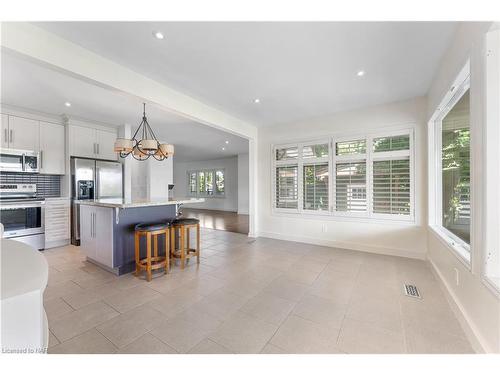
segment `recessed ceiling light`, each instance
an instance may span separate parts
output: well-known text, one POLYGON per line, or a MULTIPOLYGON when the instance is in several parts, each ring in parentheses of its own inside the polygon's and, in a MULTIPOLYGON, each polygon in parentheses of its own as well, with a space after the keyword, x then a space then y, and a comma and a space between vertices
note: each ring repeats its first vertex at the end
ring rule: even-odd
POLYGON ((226 139, 225 144, 229 144, 229 141, 227 140, 226 139))
POLYGON ((71 103, 70 102, 66 102, 63 104, 67 107, 71 107, 71 103))
POLYGON ((222 151, 225 151, 225 147, 222 147, 222 151))
POLYGON ((259 102, 260 104, 260 100, 261 99, 258 98, 254 99, 254 103, 258 104, 259 102))
POLYGON ((365 71, 361 70, 357 72, 357 76, 360 77, 364 76, 365 75, 365 71))
POLYGON ((158 31, 154 31, 153 34, 155 38, 160 40, 164 39, 164 36, 162 32, 158 31))

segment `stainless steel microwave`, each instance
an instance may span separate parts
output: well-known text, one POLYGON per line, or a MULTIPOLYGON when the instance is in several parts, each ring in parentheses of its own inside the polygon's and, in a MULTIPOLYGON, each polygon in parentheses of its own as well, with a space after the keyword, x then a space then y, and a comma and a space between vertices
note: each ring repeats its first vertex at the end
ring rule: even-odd
POLYGON ((39 153, 37 152, 25 150, 5 149, 0 149, 0 171, 3 172, 39 173, 39 153))

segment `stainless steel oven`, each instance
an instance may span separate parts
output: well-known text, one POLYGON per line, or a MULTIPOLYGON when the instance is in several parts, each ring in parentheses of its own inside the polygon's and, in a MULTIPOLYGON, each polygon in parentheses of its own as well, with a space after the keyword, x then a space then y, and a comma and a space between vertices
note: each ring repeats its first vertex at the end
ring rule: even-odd
POLYGON ((3 237, 24 242, 29 244, 37 249, 44 249, 45 245, 45 238, 44 207, 45 203, 43 199, 36 198, 36 185, 32 184, 5 184, 0 186, 0 220, 4 229, 3 237))
POLYGON ((39 172, 39 152, 24 150, 4 149, 0 149, 0 171, 5 172, 37 173, 39 172))

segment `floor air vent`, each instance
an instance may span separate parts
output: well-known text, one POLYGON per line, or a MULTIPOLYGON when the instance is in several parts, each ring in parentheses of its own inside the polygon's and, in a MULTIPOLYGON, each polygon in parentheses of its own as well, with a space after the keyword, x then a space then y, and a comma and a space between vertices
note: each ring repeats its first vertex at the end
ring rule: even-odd
POLYGON ((420 294, 417 287, 414 285, 408 284, 404 284, 404 290, 406 295, 410 297, 419 298, 421 298, 420 294))

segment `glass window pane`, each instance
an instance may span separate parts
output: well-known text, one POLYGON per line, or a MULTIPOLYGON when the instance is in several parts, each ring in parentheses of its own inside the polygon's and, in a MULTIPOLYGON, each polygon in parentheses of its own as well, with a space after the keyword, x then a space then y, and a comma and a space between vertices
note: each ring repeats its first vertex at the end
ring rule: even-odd
POLYGON ((218 170, 217 172, 216 170, 216 186, 217 194, 224 194, 225 188, 225 184, 224 173, 222 170, 218 170))
POLYGON ((189 191, 191 194, 195 194, 196 192, 196 185, 197 173, 195 172, 191 172, 189 176, 189 191))
POLYGON ((402 160, 386 160, 373 162, 373 212, 385 214, 410 215, 410 162, 408 158, 402 160))
POLYGON ((311 145, 303 146, 302 155, 303 158, 317 158, 328 157, 329 149, 328 144, 320 144, 318 145, 311 145))
POLYGON ((400 136, 385 137, 373 138, 373 148, 374 152, 385 152, 390 151, 409 150, 410 146, 410 142, 409 135, 398 135, 400 136))
POLYGON ((199 171, 201 172, 198 172, 198 189, 199 193, 204 194, 205 194, 205 174, 203 171, 199 171))
POLYGON ((214 189, 213 182, 213 172, 211 171, 206 171, 205 174, 205 184, 206 182, 205 190, 207 195, 212 195, 214 194, 213 187, 214 189))
POLYGON ((303 166, 303 208, 309 210, 329 210, 329 176, 328 163, 323 164, 309 165, 303 166))
POLYGON ((469 90, 467 90, 463 96, 443 119, 441 131, 442 141, 442 225, 451 232, 470 245, 470 107, 469 90))
POLYGON ((276 160, 289 160, 298 159, 298 147, 291 147, 289 148, 276 149, 276 160))
POLYGON ((365 154, 366 152, 366 140, 353 140, 355 141, 337 142, 336 145, 336 155, 346 155, 365 154))
POLYGON ((276 168, 276 208, 289 208, 298 209, 298 166, 284 166, 276 168))
POLYGON ((338 163, 336 166, 335 196, 336 202, 336 211, 353 212, 367 212, 366 193, 366 162, 353 162, 351 163, 338 163))

